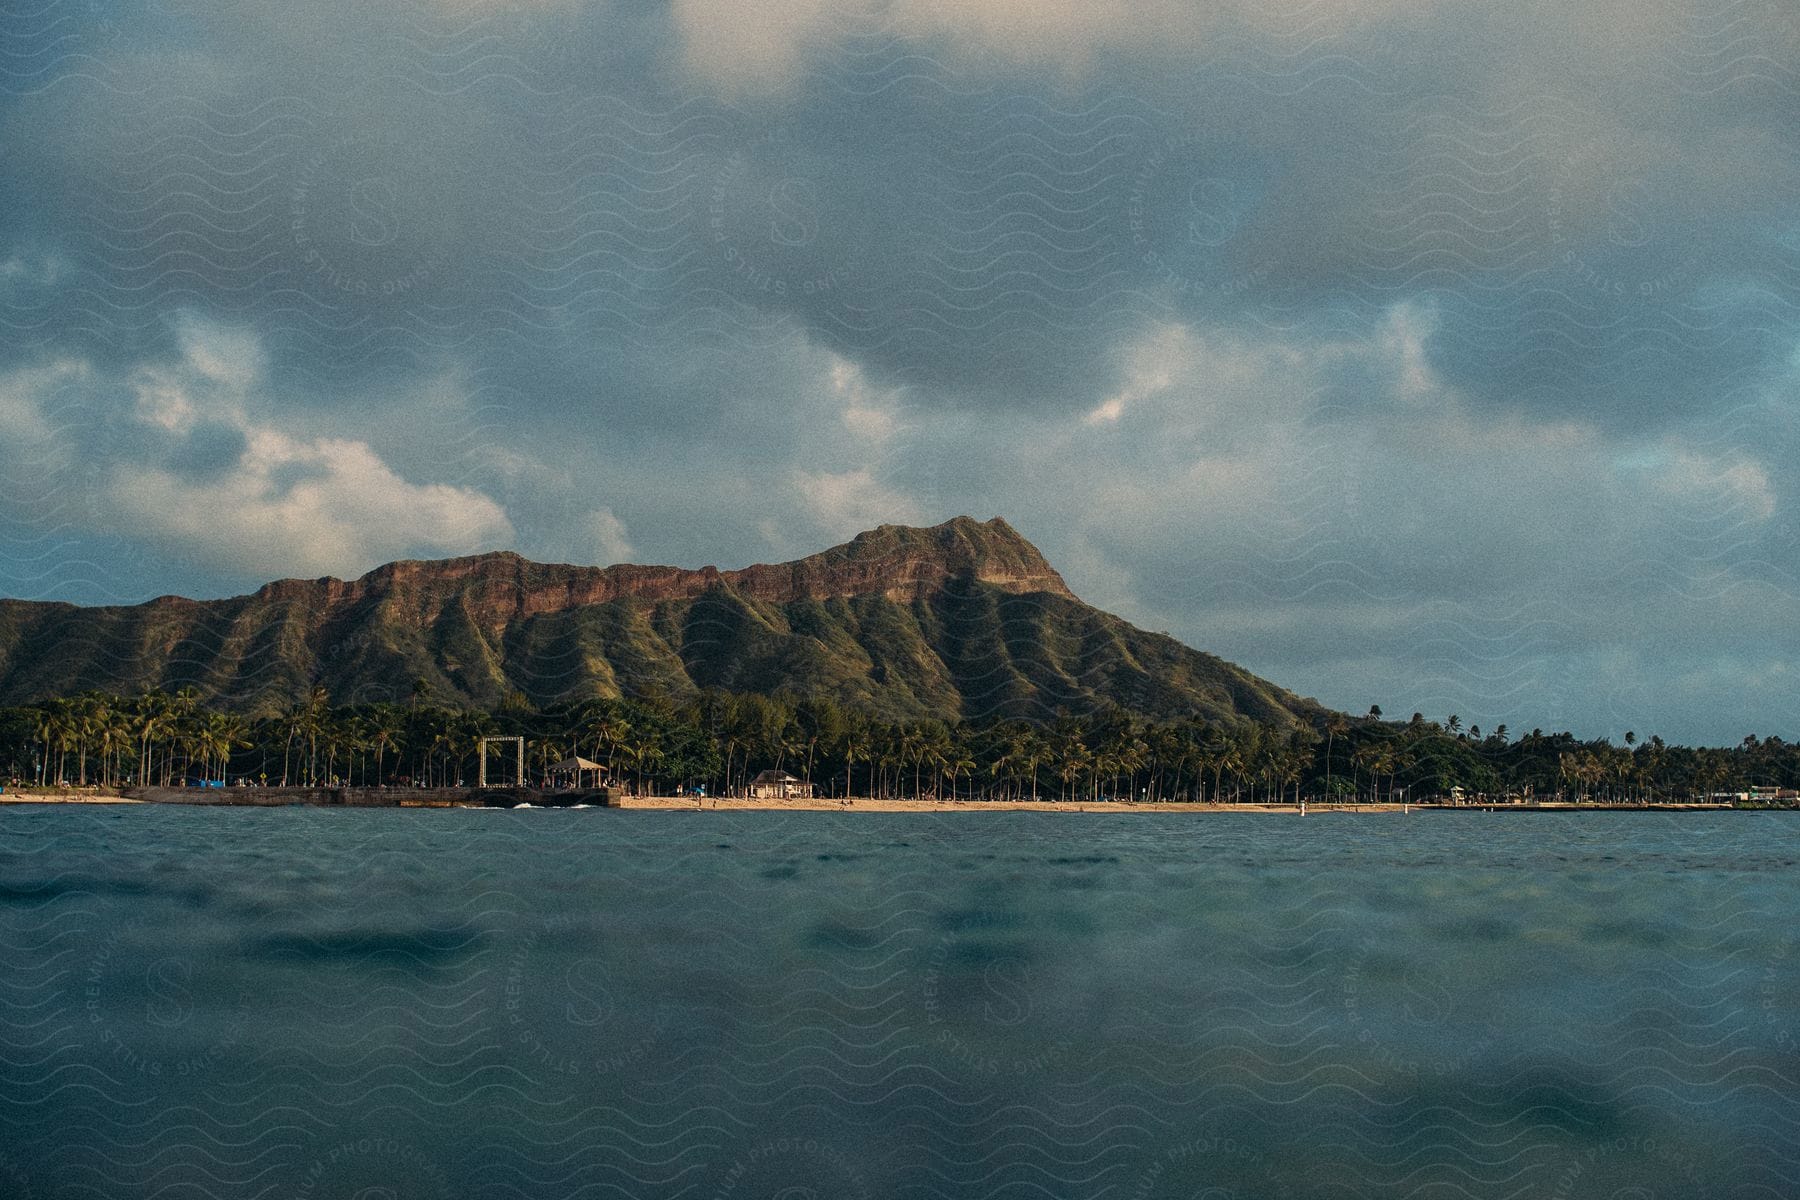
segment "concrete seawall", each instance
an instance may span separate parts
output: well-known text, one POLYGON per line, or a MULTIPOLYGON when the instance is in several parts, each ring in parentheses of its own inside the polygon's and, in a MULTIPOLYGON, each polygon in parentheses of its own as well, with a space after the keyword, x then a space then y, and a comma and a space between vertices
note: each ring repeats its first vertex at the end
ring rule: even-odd
POLYGON ((192 788, 182 787, 129 787, 121 790, 124 797, 155 803, 209 806, 245 806, 272 807, 292 805, 375 808, 400 807, 511 807, 525 802, 540 807, 566 807, 575 805, 618 806, 617 793, 609 789, 591 789, 544 791, 525 788, 410 788, 344 787, 337 788, 261 787, 192 788))

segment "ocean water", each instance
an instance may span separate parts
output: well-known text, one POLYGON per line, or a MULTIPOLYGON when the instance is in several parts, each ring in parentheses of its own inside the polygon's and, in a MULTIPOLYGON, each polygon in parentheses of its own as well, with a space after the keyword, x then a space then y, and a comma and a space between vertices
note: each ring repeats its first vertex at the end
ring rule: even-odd
POLYGON ((1620 1200, 1800 1196, 1800 817, 1771 814, 893 815, 15 807, 0 813, 0 1197, 650 1198, 1059 1197, 1599 1197, 1620 1200))

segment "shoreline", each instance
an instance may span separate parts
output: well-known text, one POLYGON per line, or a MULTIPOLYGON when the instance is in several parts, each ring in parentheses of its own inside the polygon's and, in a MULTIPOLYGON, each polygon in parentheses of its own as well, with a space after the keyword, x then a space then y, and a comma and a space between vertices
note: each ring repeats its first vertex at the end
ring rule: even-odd
MULTIPOLYGON (((1302 815, 1302 809, 1294 803, 1223 803, 1107 801, 957 801, 854 798, 847 800, 832 798, 804 800, 709 798, 699 801, 686 797, 625 797, 618 802, 617 808, 664 811, 718 812, 735 811, 906 812, 973 812, 1028 811, 1101 814, 1125 812, 1142 813, 1261 813, 1302 815)), ((1307 802, 1303 813, 1517 812, 1542 812, 1737 811, 1732 805, 1695 802, 1667 802, 1655 804, 1608 805, 1563 803, 1513 804, 1325 803, 1307 802)))
MULTIPOLYGON (((791 811, 908 813, 1028 811, 1101 814, 1115 812, 1207 813, 1212 812, 1244 812, 1299 813, 1297 804, 1223 804, 1178 802, 1017 800, 997 801, 880 799, 868 798, 766 799, 666 797, 625 797, 618 802, 617 808, 663 811, 791 811)), ((1402 804, 1342 805, 1309 805, 1306 811, 1402 812, 1402 804)))
MULTIPOLYGON (((1432 803, 1307 803, 1304 810, 1294 803, 1249 803, 1023 800, 934 800, 855 798, 769 799, 651 796, 621 798, 606 807, 630 810, 676 812, 793 812, 884 813, 1036 812, 1091 814, 1128 813, 1198 814, 1215 813, 1318 814, 1322 813, 1377 814, 1423 812, 1686 812, 1741 811, 1731 804, 1700 802, 1665 802, 1634 804, 1578 804, 1569 802, 1436 804, 1432 803)), ((61 791, 0 793, 0 805, 125 805, 184 802, 176 800, 145 799, 92 789, 61 791)), ((441 799, 409 798, 382 807, 415 808, 506 808, 445 797, 441 799)), ((194 807, 281 807, 285 804, 236 804, 213 793, 195 796, 194 807)), ((534 805, 546 809, 562 806, 534 805)), ((338 807, 314 804, 308 807, 338 807)))

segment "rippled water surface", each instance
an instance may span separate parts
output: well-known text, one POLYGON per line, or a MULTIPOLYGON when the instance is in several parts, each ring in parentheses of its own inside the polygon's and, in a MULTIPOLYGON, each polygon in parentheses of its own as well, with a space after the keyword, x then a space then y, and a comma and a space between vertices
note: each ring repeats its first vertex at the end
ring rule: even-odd
POLYGON ((1800 1196, 1800 875, 1800 818, 1771 814, 1157 816, 1038 814, 878 815, 10 807, 0 815, 0 1197, 781 1197, 1696 1197, 1800 1196))

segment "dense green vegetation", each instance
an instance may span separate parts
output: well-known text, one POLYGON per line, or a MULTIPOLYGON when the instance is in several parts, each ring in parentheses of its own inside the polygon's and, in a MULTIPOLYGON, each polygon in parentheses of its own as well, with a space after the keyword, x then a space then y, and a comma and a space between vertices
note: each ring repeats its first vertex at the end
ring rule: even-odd
POLYGON ((0 770, 16 782, 98 784, 211 780, 295 785, 405 783, 445 787, 476 779, 476 739, 487 734, 523 735, 533 779, 550 763, 574 752, 603 763, 632 791, 664 793, 701 787, 721 795, 767 767, 813 779, 825 795, 1169 801, 1422 800, 1454 794, 1599 802, 1678 801, 1757 786, 1800 787, 1800 745, 1752 736, 1733 748, 1688 748, 1627 734, 1623 746, 1537 730, 1514 739, 1503 725, 1489 732, 1416 714, 1405 723, 1335 714, 1300 728, 1203 718, 1149 719, 1115 708, 1038 723, 1003 718, 966 722, 888 720, 826 700, 708 691, 682 698, 599 699, 538 709, 517 692, 493 712, 429 704, 429 684, 421 678, 410 702, 334 706, 323 688, 276 716, 256 718, 204 708, 191 691, 122 697, 97 693, 0 710, 0 770))
MULTIPOLYGON (((93 691, 124 694, 191 689, 203 704, 259 717, 277 716, 321 685, 342 701, 410 703, 409 682, 424 677, 432 697, 459 708, 497 709, 516 691, 537 707, 652 693, 692 701, 707 689, 770 694, 786 689, 901 720, 948 716, 1047 719, 1061 706, 1079 712, 1115 703, 1135 711, 1292 723, 1317 707, 1231 664, 1066 597, 1045 593, 1022 595, 960 579, 920 597, 897 601, 874 595, 773 602, 722 584, 689 599, 622 598, 526 615, 473 617, 470 581, 456 580, 432 591, 416 584, 387 588, 356 604, 333 606, 322 587, 302 583, 273 597, 107 609, 78 609, 0 601, 0 703, 23 703, 93 691)), ((510 614, 519 590, 504 578, 495 584, 510 614)))
POLYGON ((353 582, 286 579, 244 596, 202 602, 169 598, 131 606, 83 608, 57 603, 0 600, 0 704, 21 704, 93 691, 129 695, 190 689, 202 704, 258 717, 276 717, 323 685, 340 703, 410 703, 409 684, 423 677, 432 698, 458 708, 497 710, 516 692, 540 710, 604 698, 658 695, 693 703, 707 690, 820 697, 893 720, 1022 718, 1037 721, 1114 706, 1157 716, 1300 726, 1320 714, 1319 706, 1230 663, 1081 603, 1032 545, 1003 522, 957 518, 929 529, 883 526, 846 544, 791 563, 718 572, 623 566, 600 568, 534 563, 507 552, 443 561, 390 563, 353 582))

